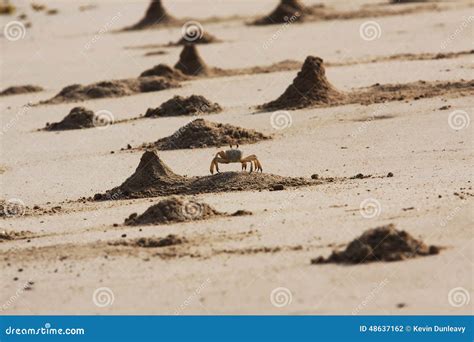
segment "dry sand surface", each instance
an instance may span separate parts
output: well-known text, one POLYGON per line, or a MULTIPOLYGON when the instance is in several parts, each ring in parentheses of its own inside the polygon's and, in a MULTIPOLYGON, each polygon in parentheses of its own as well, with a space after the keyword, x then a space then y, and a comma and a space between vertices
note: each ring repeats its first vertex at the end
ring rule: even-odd
MULTIPOLYGON (((382 1, 305 1, 304 15, 285 24, 253 25, 276 8, 278 1, 165 1, 167 22, 140 30, 148 1, 42 1, 53 13, 32 11, 29 1, 14 1, 16 14, 1 16, 2 31, 1 100, 0 169, 2 211, 0 221, 0 311, 8 314, 472 314, 473 276, 473 119, 474 98, 473 9, 471 1, 433 2, 391 5, 382 1), (180 128, 199 118, 207 121, 206 130, 221 124, 237 126, 238 135, 227 137, 247 156, 256 155, 264 173, 247 173, 257 162, 218 164, 221 174, 209 175, 210 164, 218 151, 229 149, 225 138, 217 136, 204 143, 180 128), (193 20, 218 41, 195 46, 209 72, 194 73, 196 66, 180 65, 182 26, 193 20), (206 99, 177 111, 153 116, 143 114, 178 96, 188 98, 195 94, 206 99), (76 107, 85 107, 67 119, 67 129, 44 129, 49 124, 61 122, 76 107), (153 151, 154 143, 173 134, 173 146, 153 151), (138 77, 145 71, 161 64, 158 76, 138 77), (250 129, 266 138, 245 140, 250 129), (75 83, 59 100, 45 102, 75 83)), ((225 158, 238 158, 232 151, 225 158)))

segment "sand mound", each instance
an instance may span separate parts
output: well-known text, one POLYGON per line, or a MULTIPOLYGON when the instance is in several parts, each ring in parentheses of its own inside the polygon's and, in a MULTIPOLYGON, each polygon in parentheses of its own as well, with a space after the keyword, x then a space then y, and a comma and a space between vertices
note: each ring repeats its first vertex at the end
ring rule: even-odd
POLYGON ((259 141, 270 139, 270 137, 254 130, 244 128, 225 124, 210 122, 203 119, 197 119, 182 127, 170 136, 160 139, 153 144, 145 145, 146 148, 154 147, 160 150, 169 150, 193 148, 202 148, 214 146, 218 147, 226 145, 230 143, 247 144, 255 143, 259 141))
POLYGON ((207 75, 211 74, 211 70, 200 56, 195 45, 191 44, 186 44, 180 54, 179 60, 174 67, 179 70, 184 74, 193 76, 200 75, 207 75))
POLYGON ((278 6, 268 15, 257 20, 252 23, 255 25, 264 25, 281 24, 289 22, 290 23, 303 20, 305 14, 310 11, 297 0, 281 0, 278 6))
POLYGON ((342 263, 351 264, 364 263, 376 261, 396 261, 439 253, 439 247, 426 245, 421 241, 414 238, 406 232, 397 230, 393 224, 383 226, 365 231, 362 235, 351 242, 344 251, 339 252, 335 251, 326 259, 319 257, 310 261, 314 264, 329 263, 342 263))
POLYGON ((259 107, 265 109, 293 109, 319 105, 338 104, 344 99, 344 95, 331 85, 327 79, 325 74, 325 70, 322 59, 318 57, 308 56, 293 82, 278 99, 265 104, 259 107))
POLYGON ((205 31, 203 32, 196 31, 198 32, 191 33, 191 37, 183 37, 177 42, 171 45, 177 46, 177 45, 198 44, 210 44, 220 42, 222 42, 213 35, 205 31))
POLYGON ((40 102, 40 104, 52 104, 83 101, 90 99, 92 99, 127 96, 139 93, 158 91, 171 88, 179 87, 178 83, 174 81, 160 77, 153 76, 151 77, 142 77, 135 79, 126 79, 120 80, 104 81, 85 86, 77 84, 65 87, 55 96, 48 100, 40 102))
POLYGON ((108 191, 104 194, 96 194, 93 200, 111 200, 152 197, 174 195, 184 195, 214 192, 244 191, 255 190, 268 190, 272 188, 277 184, 281 184, 285 187, 294 187, 321 184, 322 181, 300 178, 284 177, 276 175, 261 173, 233 172, 227 172, 209 176, 188 178, 176 174, 165 164, 161 160, 158 156, 156 151, 147 151, 143 155, 137 168, 134 174, 130 177, 120 186, 108 191))
POLYGON ((50 131, 79 129, 86 128, 90 128, 95 126, 95 117, 94 112, 83 107, 74 107, 70 112, 62 121, 48 125, 47 125, 45 129, 50 131))
POLYGON ((175 197, 170 197, 172 198, 165 199, 150 207, 141 215, 133 214, 125 220, 125 225, 145 225, 166 224, 180 222, 208 219, 215 216, 223 215, 207 204, 193 201, 187 201, 181 198, 175 197))
POLYGON ((158 64, 152 68, 145 71, 141 73, 140 77, 156 76, 160 76, 171 80, 180 81, 189 79, 189 77, 185 75, 179 70, 171 67, 165 64, 158 64))
POLYGON ((173 116, 194 115, 216 113, 222 111, 221 106, 206 99, 204 96, 193 95, 189 97, 176 96, 165 102, 159 107, 154 109, 149 107, 144 117, 160 117, 173 116))
POLYGON ((125 30, 137 30, 144 29, 159 25, 168 24, 176 22, 176 19, 169 14, 163 6, 161 0, 152 0, 144 16, 139 22, 125 30))
POLYGON ((142 156, 139 164, 134 174, 131 176, 118 188, 119 196, 123 195, 123 197, 132 196, 136 193, 146 194, 148 192, 154 193, 156 189, 161 190, 176 186, 185 182, 185 178, 174 173, 158 156, 155 152, 147 151, 142 156))
POLYGON ((23 85, 19 86, 12 86, 7 88, 0 92, 0 96, 5 96, 21 94, 37 92, 43 91, 44 90, 42 87, 33 85, 23 85))

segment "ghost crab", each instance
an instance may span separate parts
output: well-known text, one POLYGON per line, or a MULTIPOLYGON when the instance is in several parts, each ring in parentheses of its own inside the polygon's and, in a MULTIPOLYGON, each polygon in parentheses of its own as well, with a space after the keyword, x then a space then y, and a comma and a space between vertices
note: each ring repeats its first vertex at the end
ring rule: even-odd
POLYGON ((214 168, 218 174, 219 170, 218 164, 220 163, 224 164, 235 163, 241 163, 243 172, 247 167, 247 163, 250 163, 250 172, 252 172, 254 168, 258 171, 263 172, 262 167, 259 161, 255 155, 251 155, 244 158, 242 157, 243 155, 242 151, 238 149, 239 145, 237 143, 235 149, 233 148, 233 144, 230 144, 230 150, 220 151, 217 153, 211 162, 210 169, 211 174, 214 174, 214 168))

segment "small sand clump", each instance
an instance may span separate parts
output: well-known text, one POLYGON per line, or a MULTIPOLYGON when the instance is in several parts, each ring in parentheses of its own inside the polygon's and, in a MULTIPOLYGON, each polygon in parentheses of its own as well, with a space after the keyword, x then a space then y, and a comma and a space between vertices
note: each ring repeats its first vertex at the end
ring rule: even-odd
POLYGON ((143 214, 139 215, 133 214, 125 220, 125 225, 147 225, 168 224, 172 223, 208 219, 217 216, 223 215, 207 204, 193 201, 186 201, 181 198, 175 196, 165 199, 147 209, 143 214))
POLYGON ((125 246, 145 248, 159 248, 173 246, 183 244, 188 242, 186 238, 182 237, 178 237, 178 235, 170 234, 163 238, 153 237, 144 237, 136 239, 129 241, 115 241, 108 244, 115 246, 125 246))
POLYGON ((1 230, 0 233, 0 242, 7 241, 26 239, 33 236, 33 233, 30 231, 21 231, 17 232, 15 231, 11 231, 1 230))
POLYGON ((240 172, 227 172, 201 177, 185 177, 174 173, 159 157, 156 150, 151 151, 146 151, 142 156, 139 164, 134 174, 127 179, 121 185, 102 194, 96 194, 93 199, 97 201, 153 197, 175 195, 188 195, 206 193, 213 193, 235 191, 270 190, 274 184, 282 184, 285 188, 320 184, 323 182, 302 178, 284 177, 272 174, 240 172))
POLYGON ((5 96, 22 94, 29 93, 39 92, 44 90, 42 87, 34 85, 23 85, 19 86, 12 86, 7 88, 0 92, 0 96, 5 96))
POLYGON ((319 257, 311 260, 311 264, 337 263, 348 264, 355 264, 382 261, 386 262, 403 260, 420 256, 439 254, 440 248, 436 246, 428 246, 421 241, 416 239, 406 232, 397 230, 393 224, 379 227, 365 231, 361 236, 350 242, 346 249, 342 251, 333 251, 331 255, 326 259, 319 257))
POLYGON ((179 87, 177 82, 161 77, 151 76, 153 77, 142 77, 135 79, 126 79, 120 80, 104 81, 85 86, 78 84, 71 85, 64 88, 55 96, 48 100, 40 102, 40 104, 52 104, 84 101, 90 99, 117 97, 127 96, 140 93, 150 92, 179 87))
POLYGON ((293 82, 278 99, 260 106, 260 108, 273 110, 284 109, 294 109, 320 105, 332 105, 341 103, 345 96, 333 86, 327 79, 325 74, 325 70, 322 59, 318 57, 308 56, 293 82))
POLYGON ((186 44, 180 54, 179 60, 174 67, 179 70, 186 75, 194 76, 201 75, 210 75, 212 70, 211 70, 200 56, 195 45, 191 44, 186 44))
POLYGON ((271 137, 257 131, 227 124, 215 123, 200 118, 195 120, 184 126, 170 136, 160 139, 154 143, 143 146, 146 148, 154 147, 160 150, 191 149, 195 148, 218 147, 228 145, 232 142, 243 144, 250 144, 265 140, 271 139, 271 137))
POLYGON ((152 68, 145 71, 141 73, 140 77, 158 76, 166 78, 172 80, 177 81, 181 81, 189 79, 189 77, 184 74, 179 70, 171 67, 165 64, 158 64, 152 68))
POLYGON ((155 26, 160 26, 176 22, 176 19, 169 14, 164 7, 161 0, 151 0, 150 4, 143 18, 139 22, 125 30, 137 30, 151 28, 155 26))
POLYGON ((301 21, 304 19, 304 15, 310 11, 297 0, 282 0, 279 4, 270 14, 259 19, 253 22, 254 25, 268 25, 277 24, 292 23, 297 21, 301 21))
POLYGON ((74 107, 70 112, 61 122, 54 123, 47 125, 45 129, 50 131, 65 130, 81 129, 86 128, 91 128, 95 126, 95 116, 94 112, 83 107, 74 107))
POLYGON ((176 96, 165 102, 159 107, 154 109, 149 107, 144 117, 157 117, 176 116, 195 115, 217 113, 222 110, 221 106, 206 99, 204 96, 193 95, 188 97, 176 96))

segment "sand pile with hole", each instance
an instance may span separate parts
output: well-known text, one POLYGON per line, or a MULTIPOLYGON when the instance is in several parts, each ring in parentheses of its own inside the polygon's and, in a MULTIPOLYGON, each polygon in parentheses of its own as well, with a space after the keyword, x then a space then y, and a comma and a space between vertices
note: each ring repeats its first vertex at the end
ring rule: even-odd
POLYGON ((342 251, 333 251, 331 255, 326 259, 319 257, 310 262, 316 264, 332 263, 353 264, 365 263, 379 261, 384 261, 386 262, 403 260, 420 256, 439 254, 440 248, 432 245, 428 246, 421 241, 416 239, 406 232, 397 230, 393 224, 387 225, 367 230, 359 237, 350 242, 346 249, 342 251))
POLYGON ((145 13, 144 17, 138 22, 132 26, 124 29, 127 30, 138 30, 152 28, 158 26, 163 26, 176 23, 178 20, 169 14, 164 7, 161 0, 151 0, 150 4, 145 13))
POLYGON ((271 137, 257 131, 227 124, 211 122, 200 118, 193 121, 182 127, 170 136, 162 138, 155 142, 150 144, 146 144, 141 147, 146 148, 155 148, 161 150, 192 149, 195 148, 218 147, 228 145, 231 143, 250 144, 265 140, 271 139, 271 137))
MULTIPOLYGON (((201 177, 185 177, 174 173, 159 157, 156 151, 146 151, 142 156, 139 164, 134 174, 127 179, 124 183, 117 187, 110 190, 103 194, 96 194, 93 199, 97 201, 152 197, 174 195, 185 195, 205 193, 213 193, 234 191, 267 190, 272 189, 276 184, 280 184, 285 187, 295 187, 322 184, 322 180, 315 180, 303 178, 284 177, 272 174, 240 172, 226 172, 218 174, 201 177)), ((208 165, 202 166, 207 169, 208 165)))
POLYGON ((164 64, 160 64, 150 69, 144 71, 139 77, 148 76, 158 76, 165 77, 172 80, 185 80, 194 77, 206 77, 222 75, 229 75, 223 69, 209 67, 201 57, 194 44, 186 44, 181 51, 178 61, 172 69, 170 66, 164 64))
POLYGON ((278 6, 268 15, 263 17, 256 20, 251 24, 256 25, 266 25, 279 24, 290 23, 303 20, 305 15, 306 14, 310 13, 310 10, 304 6, 297 0, 281 0, 278 6))
POLYGON ((96 118, 94 112, 83 107, 74 107, 70 112, 62 121, 56 123, 48 124, 45 128, 45 130, 53 131, 66 130, 82 129, 87 128, 91 128, 95 126, 96 118))
POLYGON ((195 45, 193 44, 186 44, 180 54, 178 62, 176 63, 174 67, 179 70, 186 75, 195 76, 202 75, 206 76, 211 75, 213 71, 212 68, 208 67, 204 60, 200 56, 195 45))
POLYGON ((470 96, 474 95, 474 80, 467 81, 463 80, 453 82, 439 81, 432 82, 420 81, 403 84, 386 84, 382 85, 377 83, 372 86, 355 89, 351 92, 343 92, 338 90, 327 80, 322 59, 318 57, 308 56, 293 82, 280 97, 273 101, 264 104, 257 107, 257 109, 270 111, 284 109, 289 110, 314 107, 321 107, 336 106, 356 103, 366 105, 391 101, 406 101, 439 96, 452 97, 457 97, 470 96))
POLYGON ((125 220, 125 225, 145 225, 168 224, 173 223, 208 219, 217 216, 221 216, 225 214, 219 212, 207 204, 194 201, 188 201, 182 198, 181 198, 175 196, 162 200, 158 203, 148 208, 143 214, 139 215, 135 213, 125 220))
POLYGON ((308 56, 293 82, 278 99, 260 106, 260 108, 273 110, 282 109, 294 109, 320 105, 333 105, 340 104, 345 97, 343 93, 339 91, 327 80, 325 70, 322 59, 318 57, 308 56))
POLYGON ((222 107, 217 103, 212 102, 202 96, 197 95, 193 95, 188 97, 176 96, 160 105, 158 108, 149 108, 144 117, 156 117, 179 116, 194 115, 218 113, 222 111, 222 107))
POLYGON ((179 83, 175 81, 161 77, 152 76, 150 77, 144 77, 129 79, 116 80, 108 81, 104 81, 84 86, 79 84, 70 85, 62 89, 57 95, 50 99, 45 101, 41 101, 40 104, 54 104, 72 102, 77 102, 92 99, 106 98, 127 96, 139 93, 152 92, 167 89, 179 87, 179 83))
POLYGON ((7 88, 0 92, 0 96, 6 96, 22 94, 29 93, 39 92, 44 90, 42 87, 34 85, 23 85, 19 86, 12 86, 7 88))
POLYGON ((302 63, 294 60, 286 60, 269 65, 242 68, 228 69, 223 69, 215 67, 210 67, 204 62, 197 49, 194 45, 186 44, 181 52, 179 60, 173 68, 165 64, 159 64, 150 69, 148 69, 141 73, 140 77, 151 76, 158 76, 177 81, 190 80, 199 77, 226 77, 240 75, 245 75, 261 73, 267 73, 294 70, 301 69, 302 63))

